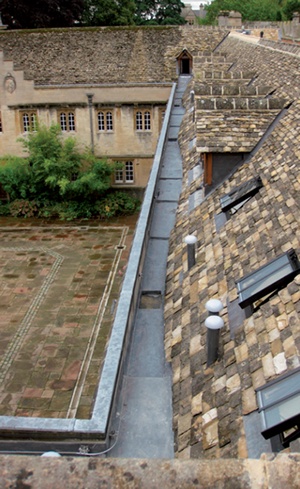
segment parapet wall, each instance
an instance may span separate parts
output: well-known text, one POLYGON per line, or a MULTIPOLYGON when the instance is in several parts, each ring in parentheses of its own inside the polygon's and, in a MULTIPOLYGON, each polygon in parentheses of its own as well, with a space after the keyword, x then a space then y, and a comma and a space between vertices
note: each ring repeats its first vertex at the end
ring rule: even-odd
POLYGON ((69 489, 88 487, 89 489, 108 488, 120 489, 124 488, 133 489, 156 489, 160 487, 167 489, 188 489, 192 487, 196 489, 222 488, 265 489, 269 488, 278 489, 285 487, 292 489, 300 486, 299 455, 295 454, 285 454, 272 458, 264 457, 260 460, 234 460, 203 461, 156 460, 100 459, 95 457, 89 458, 51 458, 7 456, 0 456, 0 480, 2 489, 16 488, 31 489, 50 489, 63 487, 69 489))

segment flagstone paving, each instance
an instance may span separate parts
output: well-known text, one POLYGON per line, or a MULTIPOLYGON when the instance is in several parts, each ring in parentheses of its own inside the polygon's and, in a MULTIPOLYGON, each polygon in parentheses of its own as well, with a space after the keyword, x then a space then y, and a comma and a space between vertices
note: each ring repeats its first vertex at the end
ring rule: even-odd
POLYGON ((89 418, 114 315, 122 281, 126 267, 137 216, 117 220, 114 224, 84 223, 65 225, 53 223, 41 223, 34 222, 0 219, 0 415, 69 418, 74 417, 84 419, 89 418))

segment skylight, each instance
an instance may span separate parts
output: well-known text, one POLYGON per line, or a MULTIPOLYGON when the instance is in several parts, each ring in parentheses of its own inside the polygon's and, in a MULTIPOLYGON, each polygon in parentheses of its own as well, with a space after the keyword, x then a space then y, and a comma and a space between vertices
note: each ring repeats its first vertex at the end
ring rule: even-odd
POLYGON ((283 447, 288 446, 291 441, 299 437, 300 433, 300 367, 272 381, 257 389, 257 400, 262 423, 262 434, 266 440, 277 435, 281 435, 281 440, 283 447), (286 435, 285 433, 292 429, 294 430, 286 435))
POLYGON ((246 275, 241 279, 237 281, 237 287, 239 295, 239 303, 240 307, 244 308, 252 304, 259 299, 287 284, 295 276, 300 272, 300 263, 294 249, 291 249, 283 254, 251 273, 246 275))
POLYGON ((254 195, 258 192, 259 189, 263 186, 261 178, 258 176, 239 186, 234 189, 230 192, 224 196, 220 198, 221 207, 223 212, 229 211, 233 214, 247 201, 254 195))

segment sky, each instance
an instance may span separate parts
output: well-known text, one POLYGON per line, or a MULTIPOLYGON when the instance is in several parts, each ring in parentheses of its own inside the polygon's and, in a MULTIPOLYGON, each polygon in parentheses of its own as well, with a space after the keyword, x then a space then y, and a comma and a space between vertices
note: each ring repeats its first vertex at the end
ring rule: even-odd
POLYGON ((206 4, 210 2, 207 0, 181 0, 186 4, 191 4, 193 9, 195 10, 196 9, 198 10, 201 3, 204 4, 206 4))

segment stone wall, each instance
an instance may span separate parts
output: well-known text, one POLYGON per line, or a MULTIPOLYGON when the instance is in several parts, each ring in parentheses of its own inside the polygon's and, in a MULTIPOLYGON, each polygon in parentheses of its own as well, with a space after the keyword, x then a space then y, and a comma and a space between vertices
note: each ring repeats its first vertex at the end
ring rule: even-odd
POLYGON ((211 52, 226 36, 226 31, 215 28, 196 29, 183 27, 119 28, 102 28, 36 30, 32 31, 0 31, 0 82, 3 86, 1 105, 2 128, 0 142, 0 155, 11 154, 24 155, 23 147, 18 139, 23 133, 22 114, 32 110, 40 123, 47 125, 59 123, 60 112, 68 110, 74 114, 75 130, 65 134, 74 136, 82 147, 92 145, 96 154, 117 160, 134 161, 134 183, 125 183, 130 187, 146 187, 154 153, 162 123, 162 114, 166 106, 171 88, 171 81, 178 76, 177 58, 187 47, 191 54, 197 54, 199 49, 211 52), (151 130, 136 130, 135 117, 137 108, 149 111, 151 118, 151 130), (113 131, 98 130, 97 110, 106 110, 112 113, 113 131), (91 114, 88 105, 87 93, 93 94, 91 114))
POLYGON ((283 40, 288 41, 300 43, 300 14, 298 13, 294 13, 293 20, 288 22, 282 22, 280 25, 280 33, 283 40))
POLYGON ((289 489, 296 489, 300 486, 299 469, 300 461, 299 456, 295 455, 282 455, 275 457, 265 457, 260 460, 248 460, 196 461, 162 460, 105 459, 94 457, 71 457, 49 458, 22 456, 0 456, 0 481, 2 489, 50 489, 63 487, 67 489, 98 489, 102 488, 113 489, 157 489, 161 487, 165 489, 188 489, 192 487, 196 489, 223 489, 227 488, 260 489, 289 487, 289 489))

